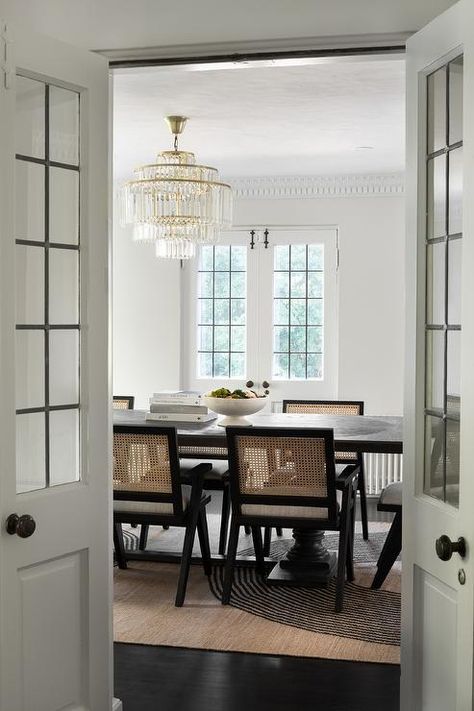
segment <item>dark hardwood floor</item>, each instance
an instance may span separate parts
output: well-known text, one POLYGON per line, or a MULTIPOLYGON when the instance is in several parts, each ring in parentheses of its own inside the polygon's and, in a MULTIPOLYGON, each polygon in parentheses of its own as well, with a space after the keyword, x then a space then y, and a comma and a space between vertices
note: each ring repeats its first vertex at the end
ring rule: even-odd
POLYGON ((123 701, 124 711, 306 711, 399 711, 399 666, 390 665, 227 652, 219 652, 115 643, 115 696, 123 701))

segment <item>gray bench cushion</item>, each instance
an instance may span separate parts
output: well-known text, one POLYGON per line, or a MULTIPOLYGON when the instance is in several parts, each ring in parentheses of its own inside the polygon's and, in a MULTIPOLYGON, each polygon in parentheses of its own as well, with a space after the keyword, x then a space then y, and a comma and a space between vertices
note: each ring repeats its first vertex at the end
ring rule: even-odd
POLYGON ((402 506, 402 482, 395 482, 386 486, 381 493, 379 501, 379 505, 390 506, 402 506))

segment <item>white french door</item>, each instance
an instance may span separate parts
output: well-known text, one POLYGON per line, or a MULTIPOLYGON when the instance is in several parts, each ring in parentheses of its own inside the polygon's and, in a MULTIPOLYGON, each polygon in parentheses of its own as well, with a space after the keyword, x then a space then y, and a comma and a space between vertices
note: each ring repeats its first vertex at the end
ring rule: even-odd
POLYGON ((404 456, 402 658, 401 705, 403 711, 468 711, 473 708, 474 559, 470 550, 474 543, 474 437, 474 379, 471 372, 474 359, 474 299, 471 273, 474 266, 474 34, 474 5, 463 0, 410 39, 407 46, 407 208, 407 347, 404 456))
POLYGON ((201 247, 196 259, 184 266, 183 330, 184 348, 183 387, 205 392, 223 386, 233 389, 244 386, 249 380, 260 394, 268 388, 274 408, 278 409, 283 398, 331 398, 337 394, 337 302, 336 275, 337 233, 334 228, 303 227, 287 228, 250 228, 231 230, 221 238, 218 245, 201 247))
POLYGON ((10 711, 112 710, 111 565, 109 494, 110 486, 110 399, 108 356, 108 65, 103 58, 24 31, 15 33, 2 23, 2 57, 7 61, 0 74, 0 380, 2 399, 0 414, 0 708, 10 711))

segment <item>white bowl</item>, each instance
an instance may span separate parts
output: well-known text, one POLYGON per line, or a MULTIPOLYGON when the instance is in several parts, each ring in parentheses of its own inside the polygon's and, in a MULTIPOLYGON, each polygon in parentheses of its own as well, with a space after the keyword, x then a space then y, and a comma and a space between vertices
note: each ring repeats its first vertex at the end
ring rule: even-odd
POLYGON ((218 425, 223 426, 238 425, 251 426, 252 424, 246 416, 254 414, 264 408, 268 400, 268 397, 238 399, 224 398, 220 398, 208 396, 203 396, 202 399, 203 404, 213 411, 220 415, 224 415, 224 417, 218 421, 218 425))

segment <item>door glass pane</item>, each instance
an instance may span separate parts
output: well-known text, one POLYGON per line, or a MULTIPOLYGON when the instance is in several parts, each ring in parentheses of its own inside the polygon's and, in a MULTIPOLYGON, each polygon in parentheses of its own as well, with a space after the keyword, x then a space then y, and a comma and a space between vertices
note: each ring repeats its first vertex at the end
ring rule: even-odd
POLYGON ((15 228, 16 250, 16 393, 17 489, 18 493, 48 487, 54 484, 77 481, 80 477, 80 387, 79 383, 80 335, 79 310, 79 93, 21 77, 17 83, 16 142, 17 157, 15 183, 16 219, 15 228), (45 140, 45 126, 49 126, 49 141, 45 140), (55 242, 68 246, 63 248, 54 247, 55 242), (63 167, 53 165, 54 161, 60 162, 63 167))
POLYGON ((444 236, 446 233, 446 155, 441 155, 429 160, 428 163, 428 183, 427 187, 428 195, 427 224, 427 235, 428 239, 432 239, 444 236))
POLYGON ((51 485, 67 483, 79 480, 79 413, 77 409, 53 411, 50 414, 50 481, 51 485))
POLYGON ((324 291, 323 271, 324 263, 324 246, 319 244, 305 245, 290 245, 279 245, 274 248, 273 303, 273 379, 322 379, 324 291))
POLYGON ((44 488, 46 484, 45 443, 45 415, 42 411, 38 413, 20 414, 16 416, 16 462, 17 492, 19 493, 44 488))
POLYGON ((45 367, 44 358, 45 354, 44 341, 44 332, 40 330, 17 330, 16 335, 16 405, 17 409, 35 408, 44 406, 45 400, 45 381, 44 377, 45 367))
POLYGON ((72 329, 67 330, 54 330, 50 333, 49 348, 50 382, 49 401, 51 406, 64 405, 71 405, 79 402, 79 331, 72 329))
POLYGON ((455 507, 459 501, 459 444, 461 397, 460 385, 461 321, 462 209, 463 189, 462 134, 462 56, 428 77, 427 145, 427 212, 426 307, 425 409, 425 492, 455 507), (444 152, 437 156, 430 155, 441 148, 444 152))
POLYGON ((463 175, 463 150, 461 146, 460 148, 450 151, 449 156, 449 204, 448 208, 449 216, 449 234, 457 234, 462 232, 462 205, 463 187, 462 183, 463 175))
POLYGON ((54 324, 78 324, 78 319, 79 292, 78 271, 79 263, 78 252, 74 250, 58 249, 49 249, 49 300, 50 322, 54 324))
POLYGON ((445 265, 446 243, 438 243, 427 244, 427 313, 426 318, 428 324, 439 325, 443 325, 445 318, 445 265))
POLYGON ((427 97, 427 134, 428 138, 427 143, 427 147, 428 153, 432 153, 442 148, 446 145, 446 67, 442 68, 428 76, 427 97))
POLYGON ((197 337, 198 351, 196 364, 198 377, 205 378, 223 377, 241 379, 245 377, 246 328, 245 324, 246 302, 246 246, 202 246, 199 253, 198 284, 198 314, 197 337))
POLYGON ((16 82, 15 138, 15 153, 25 156, 39 158, 45 158, 45 83, 17 75, 16 82))
POLYGON ((451 325, 460 325, 461 321, 461 280, 462 258, 462 238, 448 241, 448 323, 451 325))
POLYGON ((79 238, 79 175, 77 171, 59 168, 50 168, 50 198, 49 205, 50 213, 49 238, 51 242, 67 244, 78 244, 79 238))
POLYGON ((50 158, 54 161, 77 166, 79 161, 79 93, 67 89, 51 86, 49 90, 49 117, 50 139, 50 158))
POLYGON ((16 323, 24 325, 43 324, 45 315, 44 302, 44 248, 19 244, 16 247, 16 323))
POLYGON ((40 241, 44 242, 45 214, 45 169, 43 165, 22 160, 15 160, 15 235, 16 239, 40 241))
POLYGON ((449 143, 451 145, 462 140, 463 94, 463 55, 449 63, 449 143))

